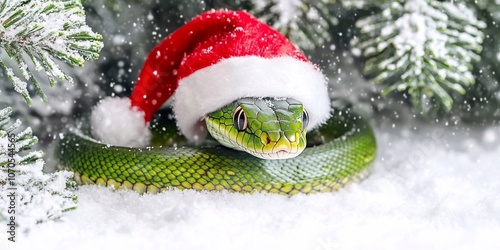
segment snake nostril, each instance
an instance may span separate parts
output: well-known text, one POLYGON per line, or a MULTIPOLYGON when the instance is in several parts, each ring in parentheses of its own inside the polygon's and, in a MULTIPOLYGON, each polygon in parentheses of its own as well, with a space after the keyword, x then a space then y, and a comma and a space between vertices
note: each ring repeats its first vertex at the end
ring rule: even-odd
POLYGON ((262 144, 267 145, 271 142, 271 140, 269 136, 266 132, 262 132, 261 136, 261 140, 262 144))

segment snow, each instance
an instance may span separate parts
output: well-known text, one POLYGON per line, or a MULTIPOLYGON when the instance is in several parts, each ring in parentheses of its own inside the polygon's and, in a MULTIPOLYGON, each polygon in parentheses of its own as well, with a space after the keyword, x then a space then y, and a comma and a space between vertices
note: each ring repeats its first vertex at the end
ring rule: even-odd
POLYGON ((90 249, 98 246, 102 249, 151 249, 155 248, 168 249, 500 249, 500 185, 499 181, 500 127, 477 128, 451 124, 443 125, 400 124, 392 128, 393 121, 379 123, 376 129, 379 151, 373 174, 362 183, 353 185, 334 193, 288 197, 276 195, 245 195, 226 193, 207 193, 191 191, 172 191, 156 195, 140 195, 126 191, 112 191, 101 187, 85 186, 78 189, 79 209, 70 212, 59 222, 49 222, 41 224, 27 235, 21 234, 18 242, 12 245, 0 240, 0 249, 31 249, 36 246, 40 249, 90 249))

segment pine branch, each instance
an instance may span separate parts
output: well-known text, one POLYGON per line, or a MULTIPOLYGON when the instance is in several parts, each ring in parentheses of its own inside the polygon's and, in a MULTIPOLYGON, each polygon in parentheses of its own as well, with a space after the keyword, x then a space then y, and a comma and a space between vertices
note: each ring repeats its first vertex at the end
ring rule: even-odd
MULTIPOLYGON (((7 191, 14 192, 18 201, 16 208, 16 223, 26 230, 39 223, 49 220, 61 217, 63 212, 76 208, 76 201, 77 197, 67 188, 73 186, 69 180, 72 175, 70 172, 62 171, 51 174, 45 174, 42 172, 44 161, 42 158, 44 152, 38 151, 29 151, 38 141, 37 137, 33 136, 31 128, 20 129, 22 124, 19 119, 12 123, 9 119, 12 112, 12 108, 8 107, 0 110, 0 193, 6 193, 8 188, 14 188, 7 191)), ((11 214, 5 209, 9 206, 10 198, 4 195, 0 196, 0 221, 10 218, 11 214)))
POLYGON ((250 12, 282 33, 290 39, 294 43, 303 49, 313 49, 326 43, 331 40, 331 36, 329 32, 330 27, 338 23, 338 19, 331 12, 330 5, 336 2, 335 0, 312 0, 308 1, 294 0, 275 0, 269 1, 251 0, 252 6, 250 12))
POLYGON ((408 0, 396 2, 389 1, 382 5, 381 11, 360 20, 355 24, 359 31, 359 36, 352 41, 353 53, 367 58, 363 73, 372 78, 374 83, 386 85, 383 95, 396 91, 404 91, 408 93, 412 105, 419 111, 424 114, 441 109, 450 110, 454 103, 453 93, 465 94, 467 86, 473 85, 475 81, 472 71, 472 63, 479 60, 479 54, 482 48, 483 36, 482 30, 487 25, 475 17, 474 12, 462 3, 443 2, 428 0, 408 0))
POLYGON ((455 111, 463 113, 462 117, 466 120, 473 123, 484 124, 485 122, 500 121, 500 74, 500 58, 497 52, 500 51, 500 35, 498 31, 498 25, 500 21, 500 0, 483 0, 471 1, 461 0, 465 3, 476 9, 477 15, 489 26, 483 30, 485 37, 483 44, 483 50, 481 54, 481 60, 474 64, 474 74, 476 78, 476 84, 468 88, 464 99, 455 111))
POLYGON ((31 105, 31 99, 28 89, 28 83, 32 83, 38 95, 45 101, 46 97, 40 85, 32 73, 36 71, 44 70, 51 86, 55 85, 60 80, 74 81, 74 80, 57 65, 56 60, 60 60, 68 65, 82 67, 86 61, 98 58, 102 45, 102 36, 93 32, 85 23, 85 14, 81 2, 76 0, 0 0, 0 47, 12 61, 5 61, 5 58, 0 58, 0 67, 4 68, 7 75, 13 82, 15 90, 21 94, 27 103, 31 105), (18 69, 18 73, 13 69, 18 69))
POLYGON ((32 134, 32 130, 29 127, 17 134, 9 141, 9 135, 19 128, 22 124, 20 120, 16 120, 13 124, 7 126, 11 116, 12 112, 12 108, 9 107, 4 109, 0 110, 0 139, 5 143, 0 145, 0 166, 3 166, 7 164, 9 159, 14 158, 16 164, 28 164, 40 159, 43 155, 43 151, 33 151, 28 153, 24 153, 24 151, 29 149, 38 142, 38 138, 32 134), (8 146, 11 142, 14 146, 8 147, 8 146))

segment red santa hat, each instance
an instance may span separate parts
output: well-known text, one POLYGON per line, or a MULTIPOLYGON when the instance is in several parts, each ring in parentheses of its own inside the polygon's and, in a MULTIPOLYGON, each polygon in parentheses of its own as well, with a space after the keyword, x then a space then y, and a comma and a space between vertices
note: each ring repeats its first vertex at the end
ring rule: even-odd
POLYGON ((203 13, 175 31, 154 48, 147 57, 136 85, 129 99, 105 99, 92 111, 91 120, 94 136, 106 143, 127 146, 143 146, 149 143, 150 135, 148 124, 154 114, 167 100, 173 96, 173 108, 179 129, 191 142, 200 142, 206 137, 206 129, 202 121, 205 115, 237 99, 245 97, 289 97, 302 102, 310 117, 308 129, 316 127, 329 118, 330 104, 325 77, 286 37, 254 17, 243 11, 214 10, 203 13))

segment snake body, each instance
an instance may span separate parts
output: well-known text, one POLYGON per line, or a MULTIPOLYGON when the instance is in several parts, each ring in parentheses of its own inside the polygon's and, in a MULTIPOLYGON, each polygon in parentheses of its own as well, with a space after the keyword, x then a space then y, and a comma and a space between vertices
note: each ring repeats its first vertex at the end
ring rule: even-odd
POLYGON ((183 143, 182 137, 177 136, 175 126, 167 111, 157 119, 152 129, 155 136, 152 146, 143 148, 130 148, 105 145, 89 137, 85 128, 71 129, 61 138, 57 151, 60 167, 74 171, 74 180, 79 184, 94 184, 134 190, 140 193, 157 193, 168 189, 223 190, 245 193, 261 192, 287 194, 326 192, 334 191, 352 182, 357 182, 367 176, 376 154, 376 141, 372 130, 367 121, 357 114, 347 109, 333 109, 331 118, 321 128, 307 132, 307 148, 305 126, 307 114, 299 103, 288 99, 285 112, 280 101, 264 106, 256 102, 257 111, 252 114, 252 105, 245 107, 249 100, 240 100, 210 114, 206 118, 208 130, 222 145, 211 140, 200 146, 192 146, 183 143), (282 110, 275 114, 274 124, 265 113, 268 108, 282 110), (244 124, 252 134, 242 134, 234 122, 244 124), (245 110, 246 120, 242 120, 238 110, 245 110), (285 156, 278 160, 267 160, 276 156, 285 156), (246 150, 251 149, 250 154, 239 150, 246 150), (237 151, 225 146, 234 147, 237 151), (286 147, 281 144, 288 143, 286 147))

